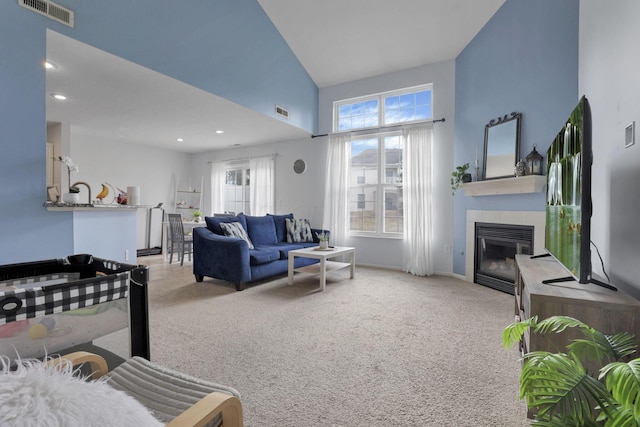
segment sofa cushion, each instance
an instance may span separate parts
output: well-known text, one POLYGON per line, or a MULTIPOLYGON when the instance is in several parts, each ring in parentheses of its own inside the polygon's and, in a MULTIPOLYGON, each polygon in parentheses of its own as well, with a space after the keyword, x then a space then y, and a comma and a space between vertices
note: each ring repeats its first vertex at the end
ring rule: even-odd
POLYGON ((221 227, 225 236, 234 237, 242 239, 246 241, 250 249, 254 249, 254 245, 248 236, 247 233, 240 222, 236 221, 237 222, 224 222, 220 223, 220 227, 221 227))
POLYGON ((272 246, 254 246, 256 248, 249 251, 250 265, 258 265, 263 264, 280 259, 280 251, 272 246))
POLYGON ((276 246, 279 251, 280 260, 281 259, 288 259, 288 253, 289 251, 294 250, 301 249, 305 247, 305 245, 309 245, 310 244, 296 243, 285 243, 281 242, 276 246))
POLYGON ((299 243, 302 242, 313 242, 313 237, 308 219, 289 219, 285 219, 287 231, 287 242, 299 243))
POLYGON ((224 217, 205 217, 205 221, 208 229, 215 233, 219 235, 225 235, 220 225, 221 223, 240 222, 239 218, 232 216, 224 217))
POLYGON ((277 242, 287 242, 286 218, 293 219, 294 217, 293 213, 289 213, 291 214, 277 215, 267 214, 268 216, 272 216, 275 222, 277 242))
POLYGON ((245 216, 246 226, 247 233, 254 245, 268 245, 277 243, 276 230, 274 219, 272 216, 245 216))

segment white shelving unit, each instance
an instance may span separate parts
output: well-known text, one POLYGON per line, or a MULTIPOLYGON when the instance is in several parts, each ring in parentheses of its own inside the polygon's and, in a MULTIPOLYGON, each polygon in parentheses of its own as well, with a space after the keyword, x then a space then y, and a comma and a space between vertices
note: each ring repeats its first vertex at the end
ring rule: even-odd
POLYGON ((176 187, 176 191, 174 205, 174 212, 182 214, 184 220, 192 220, 192 213, 197 210, 202 211, 202 192, 204 179, 202 176, 200 186, 201 187, 192 189, 188 188, 181 188, 179 184, 176 187))

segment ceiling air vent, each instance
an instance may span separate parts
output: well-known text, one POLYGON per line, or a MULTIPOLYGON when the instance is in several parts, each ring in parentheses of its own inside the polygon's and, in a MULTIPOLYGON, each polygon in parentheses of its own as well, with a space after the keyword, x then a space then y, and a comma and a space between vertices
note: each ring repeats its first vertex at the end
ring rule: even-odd
POLYGON ((276 105, 275 108, 275 110, 276 114, 284 118, 288 119, 289 117, 289 111, 286 109, 280 106, 276 105))
POLYGON ((74 12, 51 1, 47 0, 19 0, 19 5, 45 16, 49 17, 49 18, 73 28, 74 26, 74 12))

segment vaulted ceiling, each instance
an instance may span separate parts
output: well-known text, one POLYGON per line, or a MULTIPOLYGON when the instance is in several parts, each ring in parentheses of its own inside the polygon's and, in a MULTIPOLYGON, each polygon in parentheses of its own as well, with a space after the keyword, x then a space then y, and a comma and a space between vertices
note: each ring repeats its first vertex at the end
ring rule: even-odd
MULTIPOLYGON (((193 153, 246 145, 296 139, 308 136, 306 132, 160 74, 48 30, 47 39, 47 57, 61 68, 47 74, 47 93, 64 92, 74 97, 74 103, 59 102, 47 96, 47 120, 71 123, 73 132, 90 136, 155 146, 185 152, 193 153), (252 126, 246 126, 247 120, 251 120, 252 126), (224 134, 217 134, 216 130, 224 130, 224 134)), ((506 0, 296 0, 257 0, 316 84, 320 88, 422 65, 455 59, 506 0)))

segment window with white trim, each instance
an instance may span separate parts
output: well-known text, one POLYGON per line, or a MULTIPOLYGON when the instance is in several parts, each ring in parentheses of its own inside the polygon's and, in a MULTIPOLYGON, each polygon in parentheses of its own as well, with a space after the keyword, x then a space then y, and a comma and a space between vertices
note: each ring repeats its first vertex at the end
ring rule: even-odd
POLYGON ((228 213, 238 213, 243 212, 246 214, 250 214, 250 191, 249 187, 250 181, 250 170, 248 166, 236 166, 232 167, 229 167, 226 172, 226 180, 224 200, 224 210, 228 213))
POLYGON ((392 129, 384 131, 375 128, 431 120, 433 116, 432 85, 428 84, 396 91, 336 102, 334 106, 334 132, 362 130, 363 132, 353 133, 351 140, 351 181, 349 185, 349 232, 353 235, 399 237, 403 236, 403 144, 401 131, 392 129))

